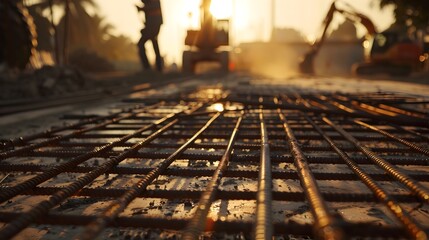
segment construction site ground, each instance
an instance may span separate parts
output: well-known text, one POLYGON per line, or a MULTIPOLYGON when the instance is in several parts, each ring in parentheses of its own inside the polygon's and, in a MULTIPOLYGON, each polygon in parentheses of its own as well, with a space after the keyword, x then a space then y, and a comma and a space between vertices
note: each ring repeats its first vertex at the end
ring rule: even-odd
MULTIPOLYGON (((62 91, 63 87, 52 90, 58 92, 52 95, 75 94, 79 92, 89 92, 94 91, 105 92, 111 91, 112 87, 129 86, 131 87, 143 83, 157 82, 169 79, 177 79, 177 83, 168 86, 174 88, 174 91, 180 92, 183 85, 202 86, 212 84, 219 84, 230 87, 238 87, 243 84, 258 88, 278 86, 292 88, 301 93, 310 92, 333 92, 356 93, 386 92, 411 94, 425 97, 429 97, 429 72, 418 73, 408 77, 395 77, 384 75, 363 78, 350 76, 293 76, 285 78, 274 78, 262 76, 255 76, 245 73, 232 73, 226 76, 215 74, 209 74, 202 77, 185 75, 178 73, 172 73, 163 75, 156 72, 143 72, 134 74, 120 73, 97 74, 88 77, 87 83, 85 87, 64 93, 62 91)), ((24 132, 31 131, 36 131, 50 126, 49 123, 62 122, 57 118, 62 114, 69 113, 76 109, 83 112, 90 111, 86 108, 79 105, 75 106, 64 106, 57 109, 51 109, 29 114, 21 114, 10 116, 0 117, 0 126, 1 138, 7 138, 19 135, 22 128, 24 132)), ((10 99, 4 99, 0 102, 6 102, 11 100, 30 99, 36 99, 43 98, 40 94, 32 95, 22 96, 22 91, 14 95, 9 92, 16 89, 25 88, 25 84, 16 80, 1 90, 10 94, 10 99)), ((121 99, 123 96, 112 98, 106 102, 113 102, 121 99)), ((93 103, 96 105, 105 103, 93 103)))
MULTIPOLYGON (((297 76, 280 79, 251 75, 244 73, 231 73, 224 75, 215 74, 191 76, 169 75, 165 78, 176 79, 163 86, 127 95, 116 95, 98 102, 91 102, 21 113, 0 117, 0 140, 15 139, 48 130, 68 126, 67 118, 71 119, 75 116, 102 116, 114 113, 118 109, 135 105, 154 103, 159 100, 180 102, 180 98, 186 95, 199 99, 220 97, 240 91, 240 95, 261 96, 258 101, 265 104, 270 96, 281 96, 285 92, 285 99, 294 96, 328 96, 338 94, 342 96, 402 96, 422 102, 415 111, 429 112, 429 77, 423 73, 406 78, 396 78, 381 76, 368 78, 325 76, 297 76), (192 96, 204 93, 207 96, 192 96)), ((182 197, 177 201, 160 197, 138 197, 119 215, 124 218, 166 217, 170 219, 191 219, 199 203, 198 196, 188 200, 182 197)), ((396 226, 401 225, 378 203, 365 203, 349 201, 339 202, 330 204, 349 222, 363 222, 377 226, 396 226)), ((229 221, 255 221, 255 200, 230 200, 225 206, 225 201, 221 199, 213 202, 209 216, 213 219, 225 217, 229 221)), ((50 214, 96 216, 115 199, 100 198, 96 200, 75 195, 53 209, 50 214)), ((311 224, 315 219, 308 204, 297 200, 288 205, 278 200, 273 202, 271 208, 273 222, 281 222, 286 218, 294 221, 287 226, 311 224)), ((44 223, 39 225, 31 224, 18 234, 15 239, 70 239, 82 233, 85 226, 65 227, 44 223)), ((99 239, 148 239, 153 238, 176 239, 181 235, 180 231, 143 230, 136 228, 114 227, 110 225, 99 234, 99 239)), ((211 177, 189 177, 183 182, 176 182, 163 175, 158 178, 148 187, 148 191, 157 191, 173 189, 184 189, 188 183, 190 191, 203 191, 211 177)), ((0 204, 0 212, 23 213, 37 205, 49 196, 34 192, 29 195, 20 195, 0 204)), ((90 188, 106 187, 126 190, 145 174, 128 175, 122 178, 107 175, 103 179, 98 179, 90 184, 90 188)), ((371 193, 362 183, 348 183, 319 181, 322 191, 335 192, 346 195, 351 192, 371 193)), ((429 228, 429 208, 427 203, 419 204, 409 200, 403 206, 426 232, 429 228)), ((225 177, 221 185, 222 191, 247 191, 258 192, 258 185, 246 178, 225 177)), ((282 192, 295 192, 302 191, 300 183, 295 180, 276 179, 273 175, 273 191, 282 192)), ((129 81, 130 87, 137 83, 151 83, 151 75, 137 75, 127 76, 109 77, 109 86, 129 81)), ((0 186, 8 188, 35 175, 13 174, 0 171, 0 186)), ((78 172, 59 175, 42 185, 47 188, 60 188, 78 178, 78 172)), ((214 169, 219 162, 197 161, 190 163, 179 160, 172 165, 178 169, 189 167, 193 168, 214 169)), ((337 171, 348 173, 344 168, 337 169, 335 165, 312 164, 312 171, 329 173, 337 171)), ((254 233, 244 233, 240 235, 205 235, 209 239, 246 239, 254 233)), ((33 165, 51 164, 43 157, 23 157, 22 164, 33 165)), ((413 174, 414 170, 426 177, 429 173, 427 166, 413 166, 409 168, 404 167, 406 173, 413 174)), ((404 190, 397 190, 397 185, 384 181, 382 185, 395 196, 408 193, 404 190)), ((282 235, 277 233, 276 239, 303 239, 316 237, 312 234, 307 235, 282 235)), ((257 162, 247 166, 238 164, 234 170, 259 171, 257 162)), ((203 154, 223 154, 218 148, 192 150, 203 154)), ((282 167, 291 171, 295 169, 292 165, 274 162, 273 170, 282 167)), ((96 167, 108 158, 88 162, 83 168, 96 167)), ((264 120, 262 115, 256 108, 248 113, 252 118, 264 120)), ((424 134, 428 137, 429 121, 426 126, 420 126, 424 134)), ((239 116, 230 102, 223 107, 230 105, 231 115, 239 116)), ((271 120, 274 109, 266 110, 266 118, 271 120)), ((124 167, 133 166, 137 163, 132 159, 125 163, 124 167)), ((381 143, 374 148, 389 148, 390 145, 381 143)), ((101 83, 96 85, 101 86, 105 77, 100 77, 93 81, 101 83)), ((13 164, 14 158, 6 158, 5 164, 13 164)), ((423 148, 428 149, 429 143, 418 142, 423 148)), ((367 168, 371 174, 379 174, 378 170, 367 168)), ((164 81, 163 76, 157 75, 155 81, 164 81)), ((428 182, 422 181, 423 188, 429 189, 428 182)), ((319 140, 307 140, 310 146, 313 141, 317 145, 319 140)), ((292 123, 299 118, 292 113, 292 123)), ((156 167, 152 161, 145 168, 156 167)), ((271 144, 276 150, 277 144, 276 139, 271 144)), ((0 230, 8 224, 0 222, 0 230)), ((63 162, 63 158, 59 157, 56 164, 63 162)), ((429 161, 427 156, 419 159, 423 161, 429 161)), ((255 132, 244 132, 245 137, 255 132)), ((217 141, 224 142, 213 137, 214 145, 217 141)), ((176 144, 171 141, 159 144, 176 144)), ((292 99, 289 106, 295 106, 292 99)), ((157 114, 165 114, 161 109, 157 114)), ((421 118, 429 118, 427 114, 421 118)), ((162 151, 153 154, 163 154, 162 151)), ((274 231, 279 230, 273 226, 274 231)), ((5 215, 3 219, 9 218, 5 215)))

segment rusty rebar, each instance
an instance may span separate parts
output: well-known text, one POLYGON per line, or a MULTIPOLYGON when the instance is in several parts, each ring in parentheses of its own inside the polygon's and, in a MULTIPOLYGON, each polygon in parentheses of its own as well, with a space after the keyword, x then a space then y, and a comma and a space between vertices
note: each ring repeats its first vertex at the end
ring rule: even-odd
POLYGON ((374 194, 380 202, 384 203, 387 208, 391 211, 398 221, 402 223, 404 227, 407 231, 410 237, 422 240, 427 239, 427 235, 421 228, 393 198, 385 191, 373 180, 369 174, 368 174, 356 163, 343 151, 340 149, 330 137, 326 135, 324 131, 312 120, 307 116, 306 117, 307 121, 313 126, 316 131, 322 135, 332 148, 344 161, 349 167, 359 178, 374 194))
MULTIPOLYGON (((395 106, 386 105, 388 102, 383 103, 383 101, 374 102, 370 100, 370 101, 365 102, 355 97, 334 94, 334 98, 340 99, 341 101, 350 102, 354 104, 354 105, 358 105, 362 103, 365 104, 362 107, 369 109, 375 110, 375 112, 379 111, 379 113, 384 113, 388 115, 397 114, 402 114, 402 115, 414 117, 423 119, 427 119, 427 114, 414 110, 403 109, 399 107, 395 106), (372 105, 368 103, 372 103, 373 105, 372 105)), ((401 102, 396 101, 396 103, 398 103, 403 104, 408 102, 400 101, 401 102)))
MULTIPOLYGON (((175 176, 184 176, 201 177, 205 176, 209 177, 213 175, 213 171, 206 169, 168 169, 166 171, 166 175, 175 176)), ((22 164, 14 164, 12 165, 0 165, 1 171, 30 172, 35 172, 42 171, 50 167, 49 165, 41 164, 32 165, 22 164)), ((318 180, 345 180, 354 181, 359 179, 352 173, 324 172, 314 172, 313 175, 318 180)), ((132 174, 147 174, 154 168, 146 167, 122 167, 118 166, 105 173, 116 174, 123 174, 127 175, 132 174)), ((240 177, 257 178, 260 171, 252 170, 226 170, 223 175, 226 177, 240 177)), ((295 171, 280 171, 272 171, 272 177, 278 179, 292 179, 297 180, 299 178, 295 171)), ((96 169, 96 167, 84 166, 77 166, 66 171, 68 173, 86 173, 96 169)), ((390 176, 383 173, 373 173, 369 176, 378 181, 387 181, 391 180, 390 176)), ((421 182, 429 182, 429 174, 418 173, 416 174, 410 174, 409 176, 421 182)), ((185 159, 192 161, 196 159, 201 161, 201 158, 196 157, 191 159, 185 154, 180 155, 185 159)), ((2 191, 14 187, 1 187, 2 191)), ((215 155, 214 159, 218 159, 223 156, 215 155)), ((251 163, 255 161, 247 161, 241 163, 251 163)), ((132 158, 145 158, 140 156, 132 158)), ((35 188, 31 188, 30 192, 36 189, 35 188)), ((283 162, 285 161, 278 161, 275 163, 283 162)), ((23 192, 28 192, 28 189, 23 192)), ((338 163, 342 163, 340 160, 338 163)))
POLYGON ((207 216, 209 212, 211 205, 215 198, 217 193, 220 182, 226 171, 229 163, 237 135, 242 121, 244 116, 244 111, 238 119, 227 146, 225 151, 212 177, 205 190, 202 194, 200 198, 194 214, 192 218, 189 222, 183 234, 183 239, 198 239, 201 233, 205 229, 207 220, 207 216))
MULTIPOLYGON (((175 119, 170 122, 156 131, 148 137, 137 143, 131 148, 125 151, 121 154, 109 160, 96 169, 80 177, 74 182, 68 185, 61 190, 50 196, 50 198, 41 202, 32 208, 23 215, 8 224, 0 230, 0 236, 3 238, 8 239, 14 236, 34 221, 48 213, 50 209, 59 204, 67 198, 71 196, 98 177, 108 171, 127 158, 132 153, 137 151, 152 141, 157 137, 175 125, 180 119, 175 119)), ((193 109, 194 111, 202 106, 200 105, 193 109)))
POLYGON ((343 104, 338 102, 339 101, 334 101, 334 100, 323 95, 319 95, 318 98, 323 101, 327 101, 328 102, 337 108, 346 112, 350 113, 354 113, 357 111, 343 104))
MULTIPOLYGON (((390 182, 399 183, 383 170, 367 174, 362 168, 372 166, 378 168, 374 160, 353 144, 339 145, 347 140, 316 115, 323 114, 360 142, 372 142, 375 147, 368 148, 396 167, 411 165, 422 170, 408 173, 407 177, 423 185, 429 182, 429 175, 425 173, 428 160, 422 152, 406 145, 413 144, 424 149, 428 133, 427 122, 413 118, 410 124, 404 120, 408 114, 396 109, 385 109, 378 103, 387 101, 394 95, 377 95, 351 96, 364 103, 397 113, 397 116, 380 115, 375 111, 364 112, 345 98, 325 94, 327 102, 319 99, 317 94, 309 94, 303 97, 297 93, 287 96, 279 92, 284 102, 272 100, 272 92, 264 88, 254 94, 237 94, 244 100, 235 106, 231 104, 216 121, 197 138, 203 141, 190 143, 182 153, 172 158, 171 152, 182 147, 183 141, 192 138, 215 112, 202 110, 177 116, 151 128, 145 128, 167 115, 170 108, 127 117, 127 122, 112 122, 116 117, 121 118, 133 112, 140 112, 141 108, 134 108, 107 116, 94 118, 69 126, 6 143, 13 147, 27 147, 35 142, 42 142, 54 137, 89 127, 85 125, 113 124, 88 132, 47 144, 38 149, 29 149, 16 155, 18 159, 10 158, 0 164, 2 173, 19 172, 16 176, 7 178, 0 186, 0 198, 10 191, 20 190, 9 196, 13 204, 4 204, 5 211, 0 211, 0 220, 6 227, 19 221, 18 229, 29 224, 45 224, 73 228, 77 226, 90 227, 89 223, 101 224, 100 231, 106 228, 136 228, 137 232, 154 229, 182 231, 187 227, 198 225, 195 236, 199 236, 204 231, 212 231, 235 234, 242 232, 246 237, 253 233, 255 237, 268 238, 282 234, 305 235, 311 238, 382 237, 423 239, 429 231, 424 221, 424 213, 413 212, 404 207, 422 202, 412 191, 387 192, 382 185, 390 182), (161 216, 166 207, 157 211, 157 216, 145 215, 122 216, 129 207, 115 205, 106 220, 101 215, 59 214, 52 204, 61 203, 76 197, 94 200, 108 198, 117 201, 124 199, 130 203, 137 198, 144 198, 199 201, 193 210, 195 214, 191 219, 161 216), (133 175, 170 176, 173 180, 193 178, 212 178, 213 184, 208 182, 205 189, 183 187, 149 188, 144 178, 136 192, 115 183, 108 187, 109 179, 104 187, 92 187, 89 183, 102 174, 118 174, 118 178, 127 179, 133 175), (371 203, 381 205, 393 213, 394 221, 382 226, 368 221, 362 223, 342 221, 327 202, 335 204, 353 202, 362 206, 371 203), (257 201, 250 214, 256 214, 256 221, 252 221, 246 216, 240 220, 221 215, 216 219, 207 219, 214 201, 253 201, 257 201), (268 221, 281 213, 268 210, 272 205, 271 201, 278 201, 278 205, 285 206, 290 202, 296 205, 308 203, 314 220, 298 223, 288 218, 283 221, 268 221), (318 185, 332 180, 350 181, 358 185, 364 182, 371 191, 320 190, 318 185), (10 197, 19 195, 23 195, 51 198, 26 212, 17 212, 10 207, 26 204, 28 200, 10 197), (289 182, 299 180, 303 190, 294 187, 289 191, 276 190, 265 193, 261 190, 271 188, 268 173, 274 180, 289 182), (60 173, 74 173, 83 176, 78 179, 47 187, 41 184, 60 173), (212 165, 204 167, 177 168, 172 166, 177 159, 197 162, 220 161, 214 171, 212 165), (161 171, 157 165, 150 164, 142 166, 133 161, 129 164, 119 165, 123 152, 128 152, 124 159, 151 159, 151 163, 162 163, 169 158, 172 162, 161 171), (132 151, 136 143, 151 137, 152 133, 176 120, 180 120, 150 142, 144 145, 144 151, 132 151), (220 189, 220 182, 226 177, 243 179, 245 188, 220 189), (101 158, 108 163, 110 156, 118 161, 102 169, 95 164, 91 167, 86 165, 88 159, 101 158), (309 165, 314 163, 323 168, 328 164, 341 164, 336 172, 325 169, 312 172, 309 165), (396 144, 395 139, 361 125, 359 121, 373 126, 406 142, 396 144), (255 117, 239 120, 239 111, 246 110, 255 117), (351 113, 337 108, 330 101, 337 102, 355 111, 351 113), (13 179, 22 179, 28 171, 37 175, 30 180, 21 180, 16 184, 13 179), (247 190, 246 185, 259 177, 257 189, 247 190), (394 143, 400 147, 374 144, 380 142, 394 143), (56 164, 51 164, 55 157, 66 161, 56 164), (197 217, 200 205, 207 211, 197 217), (106 143, 107 138, 115 138, 113 143, 106 143), (325 208, 316 212, 316 207, 321 205, 325 208), (41 159, 40 163, 26 160, 41 159), (296 170, 290 168, 290 163, 294 164, 296 170), (352 171, 344 169, 346 163, 352 171), (283 165, 288 166, 282 170, 277 169, 283 165), (381 125, 393 127, 386 130, 381 125), (321 132, 315 131, 315 124, 321 132), (212 148, 216 151, 202 151, 212 148), (290 128, 285 130, 285 123, 290 128)), ((189 98, 190 106, 205 100, 206 96, 189 98)), ((229 205, 226 213, 232 215, 237 210, 229 205)), ((159 100, 141 98, 137 101, 155 102, 159 100)), ((7 237, 0 230, 0 240, 7 237)), ((168 98, 169 102, 176 101, 178 98, 168 98)), ((177 205, 177 201, 166 203, 177 205)))
POLYGON ((255 239, 266 239, 264 240, 272 239, 273 232, 272 227, 272 186, 270 150, 267 127, 264 117, 263 111, 261 108, 259 116, 260 121, 261 141, 261 147, 260 168, 258 180, 258 184, 256 208, 255 236, 255 239))
MULTIPOLYGON (((139 195, 138 197, 149 198, 163 198, 185 200, 192 199, 196 201, 200 198, 204 191, 191 190, 154 189, 156 190, 147 190, 139 195)), ((323 192, 322 195, 325 201, 337 203, 354 202, 359 202, 363 203, 368 202, 376 202, 377 198, 371 193, 358 193, 350 192, 346 193, 330 192, 323 192)), ((98 188, 82 188, 72 196, 84 196, 98 198, 118 198, 126 193, 127 189, 121 188, 104 189, 98 188)), ((217 194, 215 199, 228 200, 254 200, 257 193, 256 191, 245 191, 223 190, 218 190, 217 194)), ((305 193, 300 191, 287 192, 283 191, 273 191, 272 196, 273 201, 305 202, 305 193)), ((60 187, 35 187, 34 189, 30 189, 24 193, 33 196, 42 195, 51 195, 63 189, 60 187)), ((394 199, 402 203, 409 203, 414 204, 418 203, 415 196, 409 193, 395 193, 389 195, 394 199)), ((246 178, 254 176, 241 175, 237 176, 246 178)), ((167 170, 163 174, 168 176, 171 172, 167 170)), ((184 174, 180 177, 192 177, 184 174)), ((227 175, 224 177, 236 177, 233 175, 227 175)), ((258 178, 258 173, 257 173, 254 178, 258 178)), ((329 179, 320 179, 324 181, 329 179)), ((293 178, 298 180, 300 178, 293 178)))
MULTIPOLYGON (((116 118, 112 118, 112 119, 103 123, 90 127, 82 129, 77 130, 65 135, 62 135, 47 139, 38 143, 31 144, 21 148, 8 151, 0 153, 0 161, 4 160, 10 157, 16 156, 23 153, 52 144, 59 142, 59 141, 68 139, 82 134, 91 131, 101 128, 110 124, 115 123, 130 117, 139 114, 147 109, 143 109, 136 112, 130 113, 124 116, 116 118)), ((160 104, 150 105, 149 108, 152 108, 160 104)), ((95 121, 91 120, 90 123, 95 121)), ((117 114, 112 115, 116 116, 117 114)))
MULTIPOLYGON (((169 120, 176 118, 181 114, 178 113, 176 114, 171 114, 161 119, 157 120, 150 124, 139 129, 133 133, 127 135, 117 140, 96 148, 92 151, 85 153, 71 159, 64 163, 63 163, 27 180, 18 184, 13 187, 6 190, 0 192, 0 203, 4 202, 13 197, 28 189, 35 187, 39 184, 44 182, 55 176, 72 168, 91 158, 95 157, 108 151, 119 144, 123 143, 132 138, 138 136, 142 133, 164 123, 169 120)), ((98 128, 103 126, 109 123, 103 123, 93 127, 98 128)), ((107 122, 115 122, 125 119, 123 118, 120 118, 113 120, 107 122)), ((126 116, 135 115, 133 114, 129 114, 126 116)))
POLYGON ((419 146, 404 139, 397 137, 392 134, 374 126, 359 120, 354 120, 354 122, 358 124, 374 131, 381 134, 402 144, 410 148, 427 156, 429 156, 429 149, 425 149, 419 146))
POLYGON ((340 221, 333 216, 329 211, 323 198, 316 181, 311 171, 304 154, 300 148, 300 145, 288 123, 286 118, 279 108, 277 111, 283 125, 284 130, 287 136, 287 140, 289 144, 291 153, 294 159, 294 164, 297 170, 300 180, 301 185, 308 201, 315 221, 314 228, 315 235, 322 239, 344 239, 344 233, 340 226, 340 221))
MULTIPOLYGON (((185 227, 187 223, 186 219, 144 216, 134 216, 130 217, 124 216, 120 216, 108 227, 117 228, 133 228, 137 230, 148 228, 179 231, 185 227)), ((354 236, 361 236, 366 239, 406 239, 407 237, 401 227, 397 226, 374 225, 373 223, 357 223, 353 224, 346 224, 344 228, 354 236)), ((85 226, 97 217, 90 215, 77 215, 67 214, 49 213, 46 218, 39 219, 36 223, 40 224, 53 225, 63 227, 68 225, 77 226, 85 226)), ((312 225, 307 223, 300 223, 291 221, 286 223, 278 222, 273 223, 273 227, 278 234, 289 234, 299 236, 308 236, 314 238, 311 232, 312 225)), ((249 221, 243 221, 233 220, 223 221, 219 219, 213 222, 214 228, 222 232, 234 234, 241 232, 251 232, 253 223, 249 221)), ((0 221, 5 222, 10 221, 25 213, 20 213, 0 212, 0 221)))
POLYGON ((377 121, 381 121, 383 122, 387 121, 399 124, 406 124, 412 126, 418 126, 427 127, 427 122, 425 119, 415 118, 411 118, 407 116, 397 116, 397 114, 384 115, 380 115, 375 111, 371 111, 367 109, 363 108, 361 109, 366 111, 361 111, 357 112, 355 111, 351 113, 343 110, 331 109, 309 108, 295 104, 281 103, 280 104, 268 102, 264 102, 262 103, 256 100, 241 98, 230 98, 223 100, 238 103, 244 105, 244 109, 251 109, 260 108, 261 106, 265 109, 270 109, 274 110, 279 108, 285 110, 297 110, 305 112, 311 112, 315 114, 321 114, 337 116, 352 117, 356 118, 357 117, 373 119, 377 121))
POLYGON ((426 118, 427 120, 427 115, 423 114, 419 112, 413 112, 397 107, 390 106, 385 104, 379 104, 378 106, 383 109, 385 109, 394 112, 409 116, 411 116, 421 118, 426 118))
POLYGON ((94 238, 112 221, 127 207, 129 203, 133 200, 140 194, 145 191, 148 185, 164 171, 170 166, 172 162, 192 144, 222 113, 218 112, 196 133, 185 143, 165 160, 161 162, 159 166, 150 172, 141 180, 132 187, 123 195, 117 199, 105 209, 103 213, 97 219, 87 226, 86 230, 76 239, 85 239, 89 240, 94 238))
POLYGON ((323 116, 322 120, 333 128, 363 153, 378 166, 381 168, 392 177, 407 187, 413 193, 426 203, 429 203, 429 193, 422 185, 411 178, 394 166, 379 156, 368 148, 364 146, 349 133, 333 122, 327 118, 323 116))
MULTIPOLYGON (((124 109, 123 111, 110 114, 111 115, 94 117, 80 121, 76 123, 48 130, 42 132, 27 136, 21 137, 7 141, 4 142, 2 147, 14 147, 17 145, 21 145, 27 142, 38 138, 45 137, 49 136, 55 133, 71 129, 76 128, 89 124, 96 123, 102 120, 111 119, 113 119, 122 114, 125 112, 124 109)), ((0 160, 1 162, 1 157, 2 155, 0 153, 0 160)), ((156 105, 152 105, 150 106, 154 106, 156 105)))
POLYGON ((401 130, 418 137, 422 139, 424 139, 428 141, 429 141, 429 136, 423 135, 422 133, 412 130, 405 128, 401 126, 394 124, 390 124, 397 129, 401 130))

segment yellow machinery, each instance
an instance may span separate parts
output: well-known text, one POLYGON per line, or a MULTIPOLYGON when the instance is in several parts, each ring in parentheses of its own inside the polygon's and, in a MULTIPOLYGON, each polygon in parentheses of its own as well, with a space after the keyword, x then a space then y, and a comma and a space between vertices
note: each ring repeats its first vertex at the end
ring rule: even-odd
POLYGON ((195 70, 196 64, 200 62, 219 62, 222 71, 228 71, 229 61, 229 51, 222 49, 222 46, 229 46, 229 20, 224 19, 220 20, 214 18, 210 11, 211 0, 202 0, 200 8, 200 30, 187 30, 187 35, 185 39, 185 44, 188 48, 183 52, 182 65, 183 72, 193 73, 195 70))

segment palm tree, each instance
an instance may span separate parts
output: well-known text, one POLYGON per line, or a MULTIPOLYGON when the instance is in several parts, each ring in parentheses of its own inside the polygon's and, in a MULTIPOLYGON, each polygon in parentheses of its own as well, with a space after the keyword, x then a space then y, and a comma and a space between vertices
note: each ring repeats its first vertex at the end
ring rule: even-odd
POLYGON ((0 1, 0 64, 6 63, 9 67, 23 69, 27 66, 37 44, 36 36, 33 21, 26 10, 27 9, 22 8, 18 0, 10 0, 6 1, 0 1))
POLYGON ((91 40, 90 39, 91 44, 90 47, 94 50, 99 53, 102 53, 104 48, 103 44, 99 44, 101 43, 105 43, 108 39, 112 37, 112 36, 111 32, 114 27, 110 24, 109 23, 105 23, 105 18, 97 14, 95 14, 91 19, 88 26, 89 28, 91 40))
MULTIPOLYGON (((57 46, 62 50, 60 53, 64 62, 68 59, 63 56, 73 55, 72 61, 79 59, 74 56, 82 56, 82 54, 95 55, 106 59, 124 61, 122 60, 138 61, 135 44, 126 36, 116 36, 111 33, 113 26, 107 23, 104 17, 97 14, 90 15, 86 9, 92 8, 97 9, 97 6, 93 0, 43 0, 43 1, 31 7, 34 8, 40 8, 39 12, 50 8, 50 2, 54 5, 59 6, 64 9, 63 15, 56 25, 58 36, 57 46)), ((43 28, 47 28, 47 24, 43 24, 43 28)))
POLYGON ((68 58, 66 58, 68 50, 72 51, 82 47, 91 47, 97 45, 93 36, 94 30, 94 26, 92 16, 88 13, 86 9, 91 7, 94 8, 98 8, 94 0, 44 0, 29 7, 35 9, 41 9, 40 11, 47 9, 52 9, 52 5, 60 6, 64 10, 63 15, 57 25, 52 23, 52 27, 57 29, 56 44, 59 49, 63 49, 62 53, 57 53, 62 56, 64 62, 68 58))
POLYGON ((127 36, 121 35, 119 36, 111 36, 107 39, 103 45, 103 49, 100 53, 107 58, 112 60, 121 61, 133 61, 138 62, 138 56, 136 46, 127 36))
POLYGON ((42 8, 34 6, 29 6, 31 7, 27 7, 30 14, 33 18, 34 24, 36 25, 37 29, 37 40, 38 44, 37 46, 37 50, 51 51, 55 50, 51 43, 52 37, 52 24, 50 20, 42 15, 42 8))

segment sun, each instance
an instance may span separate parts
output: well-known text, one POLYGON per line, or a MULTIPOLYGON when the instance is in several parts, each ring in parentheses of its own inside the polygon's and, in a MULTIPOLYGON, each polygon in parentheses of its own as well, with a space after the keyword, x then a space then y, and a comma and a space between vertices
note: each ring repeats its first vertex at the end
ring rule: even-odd
MULTIPOLYGON (((203 0, 184 0, 187 2, 183 6, 182 12, 184 12, 183 17, 180 24, 188 29, 198 29, 200 26, 200 8, 203 0)), ((214 18, 219 19, 230 19, 232 15, 232 0, 211 0, 210 11, 214 18)))
POLYGON ((232 13, 232 1, 230 0, 212 0, 210 8, 210 11, 215 18, 218 19, 228 19, 231 17, 232 13))

